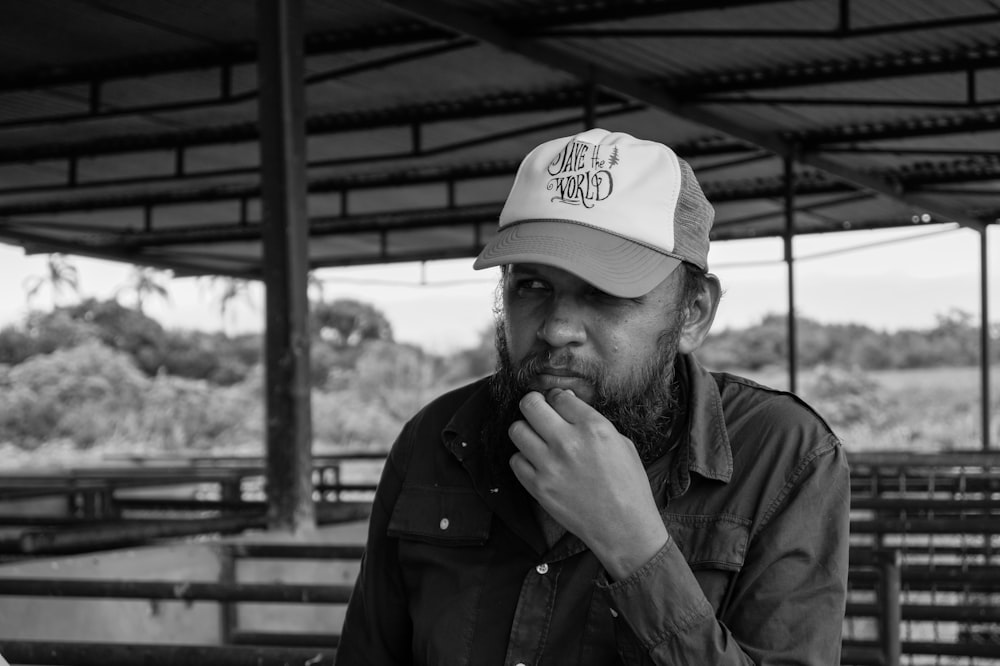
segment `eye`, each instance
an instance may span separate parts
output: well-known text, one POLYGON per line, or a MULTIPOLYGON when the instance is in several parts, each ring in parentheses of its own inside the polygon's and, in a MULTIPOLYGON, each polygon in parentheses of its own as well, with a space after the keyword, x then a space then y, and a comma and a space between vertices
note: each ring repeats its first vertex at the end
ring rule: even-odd
POLYGON ((523 295, 546 292, 549 290, 549 285, 542 280, 535 278, 524 278, 515 281, 514 285, 517 292, 523 295))

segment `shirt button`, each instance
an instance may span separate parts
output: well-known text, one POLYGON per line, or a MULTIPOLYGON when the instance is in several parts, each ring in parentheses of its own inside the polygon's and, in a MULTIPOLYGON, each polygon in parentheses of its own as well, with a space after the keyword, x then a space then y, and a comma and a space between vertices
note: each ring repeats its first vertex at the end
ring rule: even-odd
POLYGON ((618 613, 615 609, 611 608, 610 611, 610 613, 613 618, 617 618, 618 617, 618 613))
POLYGON ((446 530, 449 526, 449 522, 448 518, 442 518, 439 524, 440 529, 442 530, 446 530))
POLYGON ((547 563, 543 563, 536 566, 536 572, 541 575, 545 575, 549 571, 549 567, 547 563))

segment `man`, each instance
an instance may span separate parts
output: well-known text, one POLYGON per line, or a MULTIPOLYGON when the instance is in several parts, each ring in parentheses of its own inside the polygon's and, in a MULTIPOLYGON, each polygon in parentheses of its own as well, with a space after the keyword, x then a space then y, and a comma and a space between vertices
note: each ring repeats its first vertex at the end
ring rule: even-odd
POLYGON ((524 159, 500 217, 498 234, 476 259, 475 268, 503 266, 497 332, 499 364, 494 375, 436 399, 404 427, 388 458, 375 499, 366 552, 344 624, 337 664, 424 664, 433 665, 786 664, 829 666, 838 664, 846 591, 849 476, 842 447, 825 422, 795 396, 725 374, 707 373, 691 355, 709 332, 720 297, 720 282, 706 270, 713 212, 689 166, 662 144, 595 129, 540 145, 524 159))

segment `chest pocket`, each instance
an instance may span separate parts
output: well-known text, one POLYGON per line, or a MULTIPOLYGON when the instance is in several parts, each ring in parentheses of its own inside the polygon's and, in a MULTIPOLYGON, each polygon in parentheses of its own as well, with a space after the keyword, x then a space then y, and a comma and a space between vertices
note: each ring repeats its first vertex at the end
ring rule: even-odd
POLYGON ((430 486, 406 486, 401 491, 390 518, 387 530, 389 536, 443 546, 471 546, 484 544, 489 536, 492 519, 492 512, 473 490, 465 488, 446 488, 430 486))
POLYGON ((715 610, 717 616, 721 617, 727 610, 729 593, 744 563, 749 540, 751 520, 730 515, 693 515, 663 514, 664 523, 689 565, 705 595, 715 610))
POLYGON ((719 569, 737 571, 742 568, 749 539, 750 520, 730 515, 687 515, 667 513, 663 515, 665 525, 692 569, 719 569))

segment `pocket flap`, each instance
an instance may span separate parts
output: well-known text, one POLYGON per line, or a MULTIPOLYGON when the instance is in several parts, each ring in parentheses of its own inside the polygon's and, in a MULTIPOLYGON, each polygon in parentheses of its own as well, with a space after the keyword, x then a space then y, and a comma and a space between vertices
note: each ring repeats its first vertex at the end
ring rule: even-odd
POLYGON ((443 545, 472 545, 485 543, 489 536, 492 517, 492 513, 473 490, 465 488, 450 488, 419 486, 407 486, 402 489, 391 515, 387 530, 389 536, 415 539, 443 545))
POLYGON ((728 515, 705 516, 701 515, 664 514, 663 518, 666 527, 692 569, 703 568, 713 568, 733 570, 739 570, 743 565, 749 538, 750 520, 728 515))

